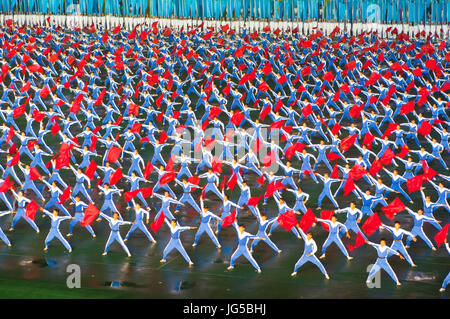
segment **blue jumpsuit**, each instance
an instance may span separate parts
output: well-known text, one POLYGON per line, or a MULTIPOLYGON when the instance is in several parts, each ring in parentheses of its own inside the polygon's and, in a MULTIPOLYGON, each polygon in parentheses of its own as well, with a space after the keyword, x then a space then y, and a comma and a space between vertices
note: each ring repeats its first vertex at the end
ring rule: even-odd
POLYGON ((244 231, 241 235, 237 224, 236 222, 233 224, 236 230, 238 237, 238 246, 234 253, 232 254, 230 262, 230 267, 234 267, 236 261, 240 256, 244 256, 252 265, 255 269, 260 270, 260 268, 256 261, 251 254, 248 249, 248 243, 249 239, 258 239, 258 236, 252 235, 244 231))
POLYGON ((145 216, 148 221, 149 217, 149 212, 141 208, 138 210, 136 210, 135 224, 133 224, 126 236, 125 239, 127 240, 132 233, 137 229, 140 229, 146 236, 149 240, 151 242, 156 242, 146 227, 144 223, 144 218, 145 216))
POLYGON ((374 247, 377 251, 378 257, 375 263, 372 267, 367 278, 367 281, 370 281, 373 277, 380 269, 384 269, 393 280, 397 283, 399 283, 397 277, 388 262, 387 259, 391 253, 392 254, 398 255, 400 254, 396 251, 386 246, 382 247, 381 246, 381 245, 369 242, 370 245, 374 247))
POLYGON ((301 266, 307 262, 310 262, 317 266, 324 275, 328 275, 324 267, 317 257, 313 254, 315 254, 317 250, 317 246, 315 242, 312 238, 308 240, 305 234, 301 228, 298 228, 301 235, 305 242, 304 251, 302 255, 295 265, 294 268, 294 273, 296 273, 301 266))
POLYGON ((191 260, 188 255, 181 242, 180 237, 180 233, 183 231, 188 230, 191 228, 189 227, 183 227, 178 225, 173 228, 172 227, 166 218, 165 221, 169 228, 171 233, 171 238, 169 242, 165 248, 163 254, 163 258, 165 261, 168 255, 173 249, 177 249, 188 263, 191 263, 191 260))
POLYGON ((128 255, 131 255, 120 234, 119 229, 120 226, 126 224, 131 224, 131 222, 118 220, 114 220, 112 217, 108 216, 103 213, 100 213, 101 216, 105 218, 108 222, 111 229, 111 231, 108 240, 106 244, 104 253, 107 253, 111 244, 115 241, 117 241, 128 255))
POLYGON ((339 235, 340 229, 345 229, 345 232, 347 232, 347 229, 345 225, 337 221, 334 225, 330 220, 317 219, 317 220, 327 224, 329 227, 329 234, 327 238, 322 247, 322 255, 324 255, 329 245, 334 242, 345 256, 349 258, 349 255, 343 244, 339 235))
POLYGON ((67 250, 71 251, 71 247, 67 240, 63 237, 59 229, 60 223, 64 220, 71 219, 71 216, 55 216, 51 213, 45 210, 44 209, 44 213, 51 218, 51 227, 49 233, 46 238, 45 241, 45 247, 48 248, 49 243, 56 237, 65 247, 67 250))

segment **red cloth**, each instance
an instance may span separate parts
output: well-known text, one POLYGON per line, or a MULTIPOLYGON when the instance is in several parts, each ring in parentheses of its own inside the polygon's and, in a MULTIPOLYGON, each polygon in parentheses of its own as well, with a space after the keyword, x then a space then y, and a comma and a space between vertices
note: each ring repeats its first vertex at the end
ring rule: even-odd
POLYGON ((297 225, 298 223, 296 216, 296 214, 292 211, 288 211, 278 216, 277 220, 280 226, 284 228, 288 231, 290 231, 293 227, 297 225))
POLYGON ((305 232, 309 231, 308 230, 317 220, 314 214, 311 209, 308 209, 307 211, 301 219, 299 225, 300 228, 305 232))
POLYGON ((364 145, 366 145, 368 149, 370 149, 375 138, 370 132, 367 132, 364 137, 363 144, 364 145))
POLYGON ((331 131, 331 132, 333 135, 333 136, 337 134, 341 128, 342 126, 338 123, 336 123, 333 127, 331 131))
POLYGON ((130 202, 131 200, 135 198, 140 191, 140 189, 135 189, 137 190, 126 192, 124 193, 124 197, 126 202, 130 202))
POLYGON ((84 213, 84 215, 80 223, 82 225, 81 226, 85 227, 91 224, 97 217, 100 213, 100 211, 95 207, 93 203, 90 202, 84 213))
POLYGON ((270 105, 267 105, 260 113, 259 119, 262 121, 264 121, 265 117, 269 114, 271 110, 270 105))
POLYGON ((71 194, 71 190, 69 185, 63 192, 60 197, 60 202, 59 200, 58 204, 63 204, 69 197, 70 199, 71 194))
POLYGON ((232 116, 230 120, 235 126, 239 126, 240 125, 242 121, 245 117, 241 112, 237 111, 235 111, 232 116))
POLYGON ((61 150, 60 153, 57 157, 55 161, 55 168, 58 169, 65 167, 68 167, 70 164, 70 153, 61 153, 61 150))
POLYGON ((57 122, 55 121, 51 128, 51 132, 54 137, 60 130, 60 128, 57 122))
POLYGON ((93 180, 94 176, 95 173, 97 168, 97 164, 92 160, 91 160, 89 165, 88 166, 85 171, 85 175, 91 180, 93 180))
POLYGON ((13 126, 11 125, 9 129, 8 134, 6 139, 6 143, 9 143, 14 135, 15 134, 13 126))
POLYGON ((234 223, 236 219, 236 210, 234 210, 231 214, 223 218, 222 228, 223 227, 227 227, 234 223))
POLYGON ((380 160, 376 159, 372 164, 369 170, 369 173, 373 176, 375 176, 378 172, 380 170, 384 167, 383 166, 380 160))
POLYGON ((334 167, 333 168, 331 175, 331 178, 335 179, 339 179, 339 171, 337 163, 336 163, 334 167))
POLYGON ((107 161, 113 163, 117 162, 117 161, 119 158, 122 151, 120 148, 113 146, 112 146, 109 151, 107 157, 107 161))
POLYGON ((18 164, 20 159, 20 153, 16 153, 13 157, 11 161, 8 166, 9 167, 11 167, 18 164))
POLYGON ((413 192, 420 190, 422 186, 422 184, 424 177, 423 175, 418 175, 407 180, 407 182, 408 192, 411 194, 413 192))
POLYGON ((192 184, 197 185, 199 184, 200 178, 196 176, 192 176, 188 178, 187 181, 192 184))
POLYGON ((165 142, 168 138, 168 137, 165 131, 163 130, 161 133, 159 140, 160 145, 161 144, 164 144, 165 142))
POLYGON ((344 185, 344 196, 348 196, 350 193, 356 189, 353 179, 350 177, 348 177, 344 185))
POLYGON ((174 180, 175 178, 175 172, 173 171, 168 171, 170 172, 166 172, 161 178, 159 182, 159 183, 161 186, 166 184, 174 180))
POLYGON ((297 142, 296 142, 286 150, 285 155, 289 160, 291 159, 293 155, 297 152, 301 152, 305 146, 303 143, 297 142))
POLYGON ((173 171, 174 162, 175 156, 176 155, 172 154, 166 165, 165 170, 168 171, 173 171))
POLYGON ((361 233, 359 231, 356 237, 356 240, 354 245, 347 245, 348 250, 351 252, 355 249, 365 244, 365 240, 361 233))
POLYGON ((395 155, 398 157, 403 159, 409 152, 409 150, 408 146, 404 145, 406 146, 403 146, 399 154, 395 155))
POLYGON ((31 151, 34 147, 39 141, 37 140, 33 141, 29 141, 27 144, 27 148, 31 151))
POLYGON ((15 119, 19 117, 25 113, 25 105, 21 105, 17 107, 13 110, 13 118, 15 119))
POLYGON ((151 161, 148 161, 145 168, 143 175, 145 179, 148 179, 151 173, 154 169, 153 165, 152 165, 151 161))
POLYGON ((256 155, 258 153, 260 149, 263 144, 263 143, 258 137, 253 145, 253 150, 256 155))
POLYGON ((358 180, 364 176, 367 172, 365 168, 358 164, 355 164, 351 169, 349 173, 349 176, 355 180, 358 180))
POLYGON ((344 151, 344 152, 348 150, 354 143, 356 139, 357 134, 353 134, 341 140, 340 145, 340 146, 344 151))
POLYGON ((258 197, 250 197, 246 205, 249 206, 255 206, 253 207, 257 206, 263 195, 262 194, 258 197))
POLYGON ((447 224, 436 234, 434 238, 436 242, 438 248, 439 248, 441 244, 445 242, 445 240, 447 237, 449 228, 449 224, 447 224))
POLYGON ((10 180, 9 177, 8 175, 0 186, 0 193, 3 193, 7 191, 11 188, 12 185, 10 180))
POLYGON ((377 213, 375 213, 369 217, 365 222, 362 227, 363 232, 368 236, 369 236, 375 232, 382 224, 379 218, 377 213))
POLYGON ((222 172, 222 160, 221 160, 216 157, 214 157, 211 164, 212 170, 213 172, 221 174, 222 172))
POLYGON ((146 198, 151 195, 153 194, 153 188, 150 186, 145 188, 139 189, 139 190, 144 198, 146 198))
POLYGON ((392 159, 395 158, 396 155, 394 153, 389 147, 384 153, 380 160, 382 164, 387 165, 393 164, 392 163, 392 159))
POLYGON ((37 210, 41 209, 40 208, 40 206, 33 200, 32 200, 27 204, 26 208, 25 217, 34 221, 36 214, 37 210))
POLYGON ((111 186, 115 185, 123 176, 123 174, 121 169, 120 167, 110 176, 109 183, 111 186))
POLYGON ((386 206, 382 207, 382 210, 385 215, 390 219, 393 220, 395 214, 401 211, 405 210, 406 207, 398 197, 396 197, 391 203, 386 206))
POLYGON ((275 152, 271 151, 263 158, 263 163, 265 167, 270 167, 272 163, 276 162, 275 152))
POLYGON ((425 136, 430 135, 432 126, 428 121, 424 120, 418 130, 417 133, 425 136))
POLYGON ((414 111, 415 103, 415 101, 413 100, 401 106, 400 114, 407 114, 414 111))
POLYGON ((230 179, 227 183, 227 187, 232 191, 233 191, 235 186, 237 182, 237 176, 235 172, 231 177, 230 179))
MULTIPOLYGON (((334 215, 334 211, 321 211, 321 215, 320 218, 326 220, 331 220, 331 217, 334 215)), ((327 223, 321 222, 321 224, 322 228, 328 232, 329 232, 329 227, 327 223)))
POLYGON ((36 167, 31 167, 30 170, 29 174, 30 180, 34 180, 38 179, 42 177, 36 167))

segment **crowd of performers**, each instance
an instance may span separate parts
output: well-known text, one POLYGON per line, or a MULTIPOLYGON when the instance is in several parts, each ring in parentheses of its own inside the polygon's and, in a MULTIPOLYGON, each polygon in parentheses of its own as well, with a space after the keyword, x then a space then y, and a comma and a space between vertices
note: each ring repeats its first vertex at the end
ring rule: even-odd
MULTIPOLYGON (((4 210, 0 216, 14 214, 8 236, 0 230, 0 238, 10 247, 16 227, 30 227, 39 232, 36 215, 52 219, 44 250, 55 237, 71 252, 75 226, 79 223, 95 238, 95 224, 105 219, 111 229, 103 255, 107 254, 111 244, 117 241, 130 257, 126 242, 136 230, 142 231, 151 243, 159 227, 169 227, 170 237, 160 262, 165 262, 172 251, 178 250, 191 267, 193 264, 182 243, 183 231, 196 231, 194 246, 211 244, 200 239, 205 233, 219 250, 222 246, 216 235, 227 227, 235 228, 238 244, 227 269, 232 270, 239 256, 247 258, 257 271, 262 269, 251 253, 265 243, 280 255, 276 232, 285 229, 304 242, 304 251, 294 268, 293 277, 304 263, 311 262, 329 279, 329 275, 322 263, 330 244, 335 243, 346 258, 351 261, 350 252, 364 244, 374 246, 378 256, 367 281, 383 268, 398 286, 400 282, 388 262, 388 258, 396 254, 415 268, 414 258, 406 250, 411 245, 426 245, 434 251, 446 241, 448 227, 434 217, 435 212, 449 212, 448 139, 450 42, 422 34, 412 38, 392 30, 389 38, 381 39, 374 33, 350 37, 336 28, 328 38, 319 31, 307 36, 295 33, 287 38, 275 30, 238 36, 226 26, 213 30, 203 30, 202 25, 186 30, 159 29, 157 20, 152 26, 127 32, 118 27, 111 30, 86 29, 67 31, 55 25, 49 28, 16 26, 9 19, 1 32, 1 139, 2 151, 0 197, 4 210), (197 211, 200 222, 198 227, 182 226, 179 218, 186 209, 197 211), (257 235, 250 234, 239 220, 243 214, 253 216, 259 224, 257 235), (329 231, 318 259, 313 231, 329 231), (277 216, 268 216, 259 209, 266 205, 276 205, 277 216), (399 221, 399 215, 409 216, 414 226, 408 230, 399 221), (369 238, 377 230, 390 238, 374 243, 369 238), (128 203, 128 211, 119 212, 115 205, 121 197, 128 203), (430 239, 423 229, 427 222, 437 229, 430 239), (320 191, 318 198, 302 191, 310 185, 320 191), (344 247, 341 237, 355 238, 355 245, 344 247), (93 192, 103 195, 103 204, 92 203, 93 192), (412 195, 421 197, 420 209, 413 209, 412 195), (129 224, 130 228, 123 240, 121 230, 129 224), (378 217, 385 214, 389 222, 382 223, 378 217), (63 234, 60 230, 67 225, 70 232, 63 234), (211 200, 222 203, 214 209, 211 200)), ((444 290, 449 280, 448 275, 443 284, 444 290)))

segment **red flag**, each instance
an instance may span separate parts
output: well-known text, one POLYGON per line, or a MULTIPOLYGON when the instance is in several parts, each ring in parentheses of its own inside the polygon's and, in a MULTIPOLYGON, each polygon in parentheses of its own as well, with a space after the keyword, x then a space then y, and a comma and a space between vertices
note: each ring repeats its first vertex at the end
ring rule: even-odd
MULTIPOLYGON (((326 220, 331 220, 331 217, 334 215, 334 211, 321 211, 321 215, 320 218, 326 220)), ((328 232, 329 232, 329 227, 327 223, 321 222, 321 224, 322 228, 328 232)))
POLYGON ((159 141, 160 144, 164 144, 165 142, 168 138, 168 137, 165 131, 163 130, 160 136, 159 141))
POLYGON ((396 156, 389 147, 384 153, 380 160, 382 164, 387 165, 393 164, 392 163, 392 159, 396 156))
POLYGON ((216 157, 214 157, 212 163, 211 162, 212 170, 213 172, 218 173, 222 173, 222 161, 216 157))
POLYGON ((60 128, 57 122, 55 121, 51 128, 51 132, 53 136, 57 136, 56 135, 60 130, 60 128))
POLYGON ((91 180, 93 180, 94 176, 95 173, 97 168, 97 164, 92 160, 91 160, 89 165, 88 166, 85 171, 85 175, 91 180))
POLYGON ((333 152, 330 152, 330 153, 326 155, 327 159, 330 161, 339 160, 337 159, 341 159, 343 158, 339 155, 333 152))
POLYGON ((367 132, 364 137, 363 144, 364 145, 365 145, 370 149, 375 138, 370 132, 367 132))
POLYGON ((151 162, 149 161, 148 161, 145 168, 143 175, 145 179, 148 179, 150 175, 154 168, 151 162))
POLYGON ((295 213, 292 211, 288 211, 278 216, 277 220, 280 226, 281 226, 287 230, 288 231, 289 231, 295 226, 298 224, 295 213))
POLYGON ((38 179, 42 177, 36 167, 31 167, 30 169, 29 176, 30 180, 34 180, 38 179))
POLYGON ((58 204, 63 204, 69 197, 70 199, 71 194, 71 190, 69 185, 63 192, 60 197, 60 202, 59 200, 58 204))
POLYGON ((428 121, 424 120, 418 130, 417 133, 425 136, 430 135, 432 126, 428 121))
POLYGON ((222 223, 222 227, 227 227, 234 223, 236 219, 236 210, 234 210, 231 214, 223 218, 222 223))
POLYGON ((13 118, 15 119, 19 117, 25 113, 25 105, 21 105, 17 107, 13 110, 13 118))
POLYGON ((391 203, 386 206, 382 207, 382 210, 386 216, 387 217, 392 220, 393 220, 395 214, 406 209, 406 207, 398 197, 396 197, 391 203))
POLYGON ((348 150, 354 143, 356 139, 357 135, 358 134, 353 134, 341 140, 340 145, 340 146, 344 151, 344 152, 348 150))
POLYGON ((128 192, 125 192, 124 194, 125 200, 126 202, 130 202, 131 200, 135 198, 140 191, 140 189, 136 189, 136 190, 128 192))
POLYGON ((175 179, 175 172, 173 171, 169 171, 164 174, 159 181, 159 183, 161 186, 166 184, 170 182, 175 179))
POLYGON ((439 248, 441 244, 445 242, 445 240, 447 237, 449 228, 449 224, 447 224, 436 234, 434 238, 436 242, 438 248, 439 248))
POLYGON ((299 225, 300 228, 305 232, 309 231, 308 230, 317 220, 314 214, 311 209, 308 209, 307 211, 301 219, 299 225))
POLYGON ((10 180, 8 175, 0 186, 0 193, 4 193, 10 189, 12 185, 10 180))
POLYGON ((270 105, 269 103, 261 112, 259 117, 261 121, 264 121, 265 117, 270 113, 271 110, 270 105))
POLYGON ((27 204, 26 208, 25 217, 34 221, 37 210, 41 208, 40 207, 34 200, 32 200, 27 204))
POLYGON ((9 143, 14 135, 15 134, 13 126, 11 125, 9 129, 8 134, 6 139, 6 143, 9 143))
POLYGON ((369 217, 365 222, 362 227, 363 232, 367 234, 367 236, 369 236, 375 232, 382 224, 379 218, 377 213, 375 213, 369 217))
POLYGON ((375 176, 378 172, 379 170, 383 168, 381 161, 376 159, 372 164, 369 170, 369 173, 373 176, 375 176))
POLYGON ((333 136, 337 134, 341 128, 342 126, 338 123, 336 123, 333 127, 331 131, 333 135, 333 136))
POLYGON ((348 177, 345 183, 344 188, 344 195, 347 196, 353 191, 356 189, 353 179, 350 177, 348 177))
POLYGON ((164 222, 165 219, 164 212, 161 212, 160 216, 151 224, 151 228, 154 233, 156 233, 160 228, 164 222))
POLYGON ((358 164, 355 164, 351 169, 349 173, 349 175, 352 179, 357 180, 358 180, 364 176, 367 172, 365 168, 358 164))
POLYGON ((114 163, 118 160, 122 150, 120 148, 113 146, 109 149, 109 151, 107 157, 107 161, 114 163))
POLYGON ((415 101, 413 100, 401 106, 400 114, 407 114, 414 111, 415 103, 415 101))
POLYGON ((145 188, 139 189, 143 197, 146 198, 151 195, 153 194, 153 188, 150 186, 145 188))
POLYGON ((123 174, 121 169, 120 167, 110 176, 109 183, 111 186, 115 185, 123 176, 123 174))
POLYGON ((231 177, 230 179, 227 183, 227 187, 232 191, 233 191, 235 186, 237 182, 237 176, 235 172, 231 177))
POLYGON ((16 153, 9 164, 8 167, 11 167, 18 164, 20 159, 20 153, 16 153))
POLYGON ((365 244, 365 240, 361 233, 359 231, 356 237, 355 245, 347 245, 349 251, 351 252, 355 249, 365 244))
POLYGON ((422 186, 422 184, 424 177, 423 175, 418 175, 407 180, 407 182, 408 192, 411 194, 413 192, 420 190, 422 186))
POLYGON ((339 179, 339 172, 337 162, 333 168, 331 175, 331 178, 335 179, 339 179))
POLYGON ((81 226, 85 227, 91 224, 97 217, 100 213, 100 211, 95 207, 93 203, 90 202, 84 213, 84 215, 80 223, 82 225, 81 226))

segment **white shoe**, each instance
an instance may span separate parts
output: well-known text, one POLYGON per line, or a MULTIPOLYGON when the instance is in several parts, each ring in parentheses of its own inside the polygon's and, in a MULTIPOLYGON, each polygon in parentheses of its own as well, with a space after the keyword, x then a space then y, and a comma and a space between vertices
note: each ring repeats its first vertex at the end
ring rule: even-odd
POLYGON ((229 270, 233 270, 235 268, 232 266, 230 266, 226 269, 229 270))
POLYGON ((330 278, 328 274, 326 274, 325 277, 328 281, 330 278))
POLYGON ((106 256, 108 254, 105 252, 101 255, 106 256))
POLYGON ((68 237, 70 237, 74 235, 69 233, 65 236, 68 237))
POLYGON ((68 250, 69 253, 73 252, 72 251, 72 249, 68 250))
POLYGON ((191 267, 195 264, 193 262, 189 262, 189 267, 191 267))
POLYGON ((401 286, 401 283, 399 282, 397 282, 397 286, 401 286))
POLYGON ((444 288, 440 288, 439 290, 440 292, 444 292, 446 290, 444 288))
POLYGON ((279 255, 282 251, 283 250, 278 250, 277 254, 278 253, 279 255))
POLYGON ((325 258, 325 254, 323 254, 318 258, 321 259, 325 258))
POLYGON ((355 257, 349 257, 351 256, 347 257, 348 260, 351 260, 355 257))
POLYGON ((161 259, 160 261, 161 263, 165 263, 167 261, 165 259, 161 259))
POLYGON ((261 273, 261 269, 258 269, 257 272, 260 273, 261 273))
POLYGON ((198 244, 193 243, 192 246, 193 247, 194 247, 198 244))
POLYGON ((292 272, 294 273, 291 273, 292 278, 293 277, 297 275, 297 272, 292 272))
POLYGON ((417 265, 416 264, 412 264, 411 267, 417 267, 417 265))

